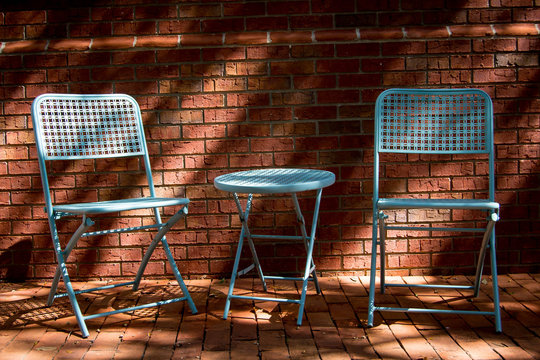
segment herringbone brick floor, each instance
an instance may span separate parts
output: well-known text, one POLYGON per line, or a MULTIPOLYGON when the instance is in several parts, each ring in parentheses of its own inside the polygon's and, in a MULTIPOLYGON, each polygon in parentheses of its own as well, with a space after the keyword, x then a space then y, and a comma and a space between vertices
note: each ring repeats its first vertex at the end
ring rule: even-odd
MULTIPOLYGON (((499 276, 503 314, 503 334, 495 334, 492 319, 484 316, 383 313, 377 316, 374 328, 366 328, 368 277, 320 277, 322 296, 310 288, 302 326, 296 327, 297 304, 233 300, 229 320, 223 320, 222 316, 228 280, 188 280, 188 286, 200 313, 193 315, 183 302, 137 311, 133 314, 119 314, 88 321, 90 337, 82 340, 67 298, 57 299, 52 307, 46 307, 48 283, 0 284, 0 359, 20 359, 291 359, 527 359, 540 358, 540 274, 515 274, 499 276)), ((491 283, 484 280, 480 297, 474 299, 454 290, 412 290, 392 287, 385 295, 377 295, 377 303, 400 304, 419 302, 425 306, 490 309, 491 283)), ((136 293, 120 288, 94 294, 81 295, 81 303, 87 312, 100 312, 157 299, 179 292, 178 287, 166 280, 145 281, 143 288, 136 293)), ((285 281, 274 281, 269 288, 271 294, 294 297, 297 293, 298 284, 285 281)), ((449 277, 396 277, 391 281, 436 281, 445 283, 470 282, 470 278, 453 276, 449 277)), ((259 293, 261 288, 257 279, 239 279, 236 293, 259 293)), ((80 288, 90 286, 96 282, 82 282, 75 285, 80 288)))

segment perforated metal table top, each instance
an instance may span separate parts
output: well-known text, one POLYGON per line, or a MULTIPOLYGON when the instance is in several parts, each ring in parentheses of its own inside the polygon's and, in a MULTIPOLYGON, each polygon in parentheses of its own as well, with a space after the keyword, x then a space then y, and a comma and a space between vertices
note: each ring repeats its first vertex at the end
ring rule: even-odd
POLYGON ((221 190, 236 193, 261 194, 290 193, 319 189, 332 185, 335 181, 335 175, 331 172, 323 170, 288 168, 278 168, 276 169, 269 169, 251 170, 231 173, 222 175, 215 178, 214 183, 215 187, 221 190))

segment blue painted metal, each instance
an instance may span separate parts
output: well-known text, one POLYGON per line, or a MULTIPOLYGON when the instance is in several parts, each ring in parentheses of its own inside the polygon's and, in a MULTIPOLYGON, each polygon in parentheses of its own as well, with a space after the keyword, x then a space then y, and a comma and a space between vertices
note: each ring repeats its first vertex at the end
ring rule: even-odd
POLYGON ((89 336, 85 320, 93 318, 186 300, 192 312, 198 312, 177 268, 165 237, 170 228, 187 214, 188 198, 168 198, 156 197, 139 105, 131 96, 119 94, 109 95, 45 94, 36 98, 32 105, 32 117, 42 184, 44 191, 46 210, 58 264, 49 295, 48 305, 52 304, 55 298, 68 296, 72 306, 83 337, 89 336), (144 164, 150 197, 69 204, 53 204, 47 172, 47 161, 64 160, 79 160, 137 156, 141 158, 144 164), (81 237, 145 230, 152 228, 158 229, 140 265, 135 281, 110 286, 74 291, 66 265, 66 260, 81 237), (185 296, 94 315, 83 315, 75 295, 83 293, 102 290, 131 284, 136 291, 151 254, 159 242, 163 245, 168 261, 185 296), (156 224, 116 229, 109 229, 87 232, 95 223, 88 216, 126 211, 138 209, 153 209, 156 224), (82 222, 63 250, 60 242, 56 222, 65 216, 82 216, 82 222), (166 206, 182 206, 167 222, 163 223, 158 209, 166 206), (57 293, 57 288, 61 277, 66 287, 66 293, 57 293))
POLYGON ((308 169, 282 168, 276 169, 252 170, 229 173, 222 175, 216 178, 214 183, 216 188, 225 191, 234 193, 255 194, 268 194, 293 193, 323 188, 333 184, 335 181, 335 175, 327 171, 308 169))
POLYGON ((296 303, 300 304, 297 321, 297 326, 301 325, 307 290, 308 281, 314 282, 317 293, 321 293, 312 256, 323 188, 332 185, 335 181, 335 175, 327 171, 308 169, 264 169, 262 170, 252 170, 221 175, 214 180, 215 187, 225 191, 232 192, 239 214, 242 225, 241 233, 233 267, 230 284, 225 306, 223 318, 227 320, 231 299, 244 299, 296 303), (291 193, 299 226, 301 230, 302 236, 266 235, 259 235, 251 234, 248 225, 248 218, 252 203, 253 194, 279 194, 282 193, 291 193), (262 271, 253 242, 255 238, 272 239, 303 240, 306 248, 306 264, 302 278, 293 277, 265 276, 262 271), (266 292, 266 284, 265 279, 274 279, 298 281, 302 281, 301 299, 274 298, 233 295, 236 277, 246 273, 255 267, 266 292), (305 221, 300 208, 296 193, 310 190, 317 190, 315 206, 309 237, 305 227, 305 221), (254 263, 242 271, 238 271, 238 266, 244 241, 247 239, 252 255, 254 263), (247 193, 248 197, 245 211, 243 210, 237 193, 247 193))
POLYGON ((495 317, 495 331, 502 332, 500 309, 495 246, 495 224, 498 220, 499 205, 495 200, 494 156, 493 143, 493 108, 491 100, 485 92, 475 89, 390 89, 381 93, 377 100, 375 108, 375 124, 372 249, 368 311, 368 326, 373 326, 374 311, 395 311, 490 315, 495 317), (484 234, 477 265, 474 286, 464 286, 421 284, 385 284, 385 240, 387 230, 412 230, 432 231, 482 232, 484 234), (489 187, 487 199, 423 199, 401 198, 379 198, 380 153, 447 154, 487 154, 489 165, 489 187), (493 283, 493 312, 383 307, 375 306, 375 295, 378 245, 380 249, 380 279, 381 293, 389 286, 467 289, 474 290, 474 296, 478 296, 485 256, 489 248, 493 283), (384 210, 400 210, 404 209, 464 209, 483 210, 487 212, 487 225, 483 228, 429 227, 407 226, 387 226, 384 210))

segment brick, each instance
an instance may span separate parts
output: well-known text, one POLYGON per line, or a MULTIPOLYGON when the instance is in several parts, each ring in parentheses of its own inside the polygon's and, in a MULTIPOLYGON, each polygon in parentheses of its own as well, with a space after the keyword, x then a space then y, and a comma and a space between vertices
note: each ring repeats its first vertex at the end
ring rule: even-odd
POLYGON ((249 113, 249 117, 251 121, 285 121, 292 118, 292 112, 290 108, 263 108, 261 109, 251 109, 249 113))
POLYGON ((286 3, 270 3, 267 8, 270 15, 298 14, 309 13, 310 5, 309 1, 303 0, 298 0, 296 1, 290 1, 286 3))
POLYGON ((283 16, 266 16, 262 17, 252 17, 246 18, 246 31, 259 31, 282 30, 288 30, 288 24, 287 17, 283 16))
POLYGON ((133 47, 135 40, 133 37, 130 36, 126 37, 118 37, 98 38, 94 39, 91 45, 91 50, 103 50, 120 49, 124 49, 133 47))
MULTIPOLYGON (((377 26, 377 19, 371 14, 367 12, 361 12, 363 13, 351 14, 336 14, 335 19, 336 27, 340 28, 344 28, 372 26, 377 26)), ((331 27, 330 25, 325 27, 331 27)))
POLYGON ((60 40, 51 40, 49 44, 48 49, 50 51, 52 50, 57 51, 80 50, 88 50, 90 46, 91 41, 88 39, 64 39, 60 40))
POLYGON ((271 62, 270 67, 271 74, 275 75, 294 74, 310 74, 314 72, 314 63, 311 61, 306 60, 306 61, 282 62, 271 62))
POLYGON ((354 72, 352 73, 358 72, 360 62, 355 59, 348 60, 344 60, 338 59, 340 60, 317 60, 317 72, 324 73, 337 72, 341 73, 354 72))
POLYGON ((413 39, 424 39, 445 38, 450 35, 449 31, 445 28, 441 27, 429 27, 424 26, 420 27, 406 27, 405 31, 408 38, 413 39))
POLYGON ((393 12, 389 13, 384 13, 379 20, 379 23, 383 26, 394 26, 399 25, 403 26, 408 25, 419 25, 422 23, 420 14, 415 12, 402 11, 398 13, 393 12))
POLYGON ((472 75, 471 71, 460 70, 456 71, 447 71, 429 72, 428 77, 428 83, 433 84, 469 84, 471 81, 472 75))
POLYGON ((534 24, 503 24, 499 25, 494 25, 494 30, 497 35, 502 36, 519 36, 536 35, 540 34, 537 28, 534 24))
POLYGON ((467 53, 471 51, 471 42, 467 40, 449 40, 445 41, 435 41, 427 43, 427 52, 431 54, 444 53, 467 53))
POLYGON ((355 103, 359 101, 359 94, 357 90, 330 90, 326 91, 317 91, 317 99, 319 104, 336 103, 355 103))
POLYGON ((406 86, 406 84, 423 84, 426 82, 425 75, 422 73, 415 72, 417 73, 384 73, 382 80, 383 84, 387 86, 406 86))
POLYGON ((493 35, 494 32, 492 27, 488 25, 454 25, 450 27, 450 33, 452 37, 480 37, 493 35))
POLYGON ((23 40, 19 41, 11 42, 5 44, 2 50, 2 54, 13 53, 39 52, 46 50, 45 49, 47 45, 47 42, 42 40, 23 40))
MULTIPOLYGON (((175 47, 179 44, 179 36, 161 36, 138 36, 136 40, 135 46, 140 47, 160 48, 175 47)), ((136 33, 141 34, 137 30, 136 33)))
POLYGON ((383 29, 364 29, 360 30, 360 39, 365 40, 383 40, 404 39, 405 35, 402 29, 398 28, 389 28, 387 27, 383 29))
POLYGON ((290 16, 289 19, 291 29, 309 29, 318 27, 325 28, 332 28, 333 19, 331 15, 303 15, 301 16, 290 16))
POLYGON ((230 62, 226 64, 225 71, 226 75, 268 75, 266 67, 264 63, 256 62, 230 62))
POLYGON ((335 76, 329 75, 328 76, 324 75, 320 75, 315 77, 313 76, 294 76, 294 87, 298 89, 306 89, 327 88, 336 88, 336 81, 335 76))
POLYGON ((4 22, 6 25, 25 24, 29 24, 46 23, 46 12, 42 10, 30 10, 28 11, 6 12, 4 22))
POLYGON ((527 54, 497 54, 495 57, 495 62, 497 67, 511 67, 516 66, 523 67, 534 66, 538 66, 539 61, 538 57, 533 55, 527 54))
POLYGON ((191 33, 200 31, 200 20, 185 19, 179 20, 160 20, 158 23, 158 32, 161 34, 172 34, 191 33))
POLYGON ((396 58, 391 59, 362 59, 361 65, 362 71, 367 72, 394 71, 403 70, 405 69, 404 59, 396 58))
POLYGON ((222 107, 224 104, 224 96, 220 94, 214 94, 216 95, 208 94, 201 95, 186 95, 182 97, 181 104, 182 108, 196 108, 217 107, 222 107))
POLYGON ((488 70, 481 69, 479 70, 473 70, 473 78, 475 83, 481 83, 502 82, 512 82, 516 80, 516 72, 511 69, 500 69, 488 70))
POLYGON ((424 42, 420 42, 394 42, 386 43, 382 44, 382 55, 389 56, 398 55, 405 53, 410 55, 417 54, 422 54, 426 53, 426 45, 424 42))
MULTIPOLYGON (((225 32, 234 32, 232 31, 239 32, 244 31, 244 22, 242 18, 232 18, 226 19, 221 18, 217 19, 206 20, 202 21, 201 27, 203 32, 212 33, 225 32)), ((198 28, 192 30, 198 30, 198 28)), ((230 35, 235 35, 234 33, 230 35)))
POLYGON ((211 92, 215 91, 219 92, 226 91, 240 91, 246 89, 246 79, 231 78, 233 79, 215 79, 205 80, 203 84, 203 92, 211 92))
POLYGON ((472 50, 477 53, 496 52, 503 52, 516 51, 517 45, 515 39, 508 39, 502 38, 499 39, 474 40, 472 44, 472 50))
POLYGON ((286 46, 268 46, 264 47, 247 47, 247 59, 287 59, 289 56, 289 48, 286 46))
POLYGON ((293 140, 285 138, 273 138, 271 139, 253 139, 251 142, 251 147, 252 151, 258 152, 269 151, 293 151, 293 140))
MULTIPOLYGON (((262 106, 269 105, 270 99, 269 94, 251 94, 253 93, 245 94, 236 94, 227 94, 227 104, 230 106, 236 106, 234 107, 251 105, 252 106, 262 106)), ((281 104, 276 104, 279 105, 281 104)))
POLYGON ((221 48, 217 49, 203 49, 202 56, 203 60, 208 61, 231 60, 241 60, 246 59, 246 54, 244 48, 221 48))
MULTIPOLYGON (((179 13, 180 17, 212 17, 221 15, 221 9, 220 5, 180 5, 179 8, 179 13)), ((173 17, 176 17, 176 14, 173 14, 173 17)))
POLYGON ((492 23, 507 22, 511 20, 511 9, 475 9, 468 11, 469 17, 469 21, 473 23, 492 23))
POLYGON ((356 30, 328 30, 324 31, 315 31, 315 40, 320 41, 348 41, 357 40, 358 36, 356 30))
POLYGON ((270 33, 270 39, 271 43, 310 43, 312 40, 312 33, 308 31, 281 32, 276 32, 274 31, 270 33))
POLYGON ((348 75, 340 75, 338 79, 340 87, 354 87, 356 88, 362 86, 380 86, 382 83, 383 76, 379 74, 350 74, 348 75))
POLYGON ((254 32, 252 33, 239 33, 227 34, 225 38, 225 44, 267 44, 267 34, 263 32, 254 32))
POLYGON ((225 16, 248 16, 265 15, 265 3, 252 3, 242 4, 228 3, 223 5, 223 12, 225 16))
POLYGON ((450 64, 451 68, 458 69, 483 68, 494 68, 495 64, 494 56, 490 55, 457 55, 450 57, 450 64))
POLYGON ((336 46, 336 52, 339 57, 360 56, 379 56, 379 50, 380 46, 378 44, 366 43, 355 43, 346 45, 338 44, 336 46))

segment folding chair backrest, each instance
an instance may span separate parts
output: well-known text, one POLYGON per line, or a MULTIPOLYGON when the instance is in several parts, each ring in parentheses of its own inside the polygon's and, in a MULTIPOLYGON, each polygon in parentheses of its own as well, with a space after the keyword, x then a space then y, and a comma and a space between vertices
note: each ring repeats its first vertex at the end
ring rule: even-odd
POLYGON ((454 90, 450 89, 436 90, 390 89, 381 94, 377 101, 376 108, 376 137, 379 152, 434 153, 444 154, 469 153, 489 153, 492 146, 492 107, 490 98, 485 92, 475 89, 466 89, 454 90))
POLYGON ((132 97, 122 94, 109 94, 105 95, 97 94, 88 95, 74 94, 44 94, 35 99, 32 106, 32 116, 42 181, 46 195, 47 206, 52 205, 47 197, 48 189, 47 173, 45 164, 45 160, 76 160, 134 156, 143 156, 146 174, 150 189, 151 196, 155 196, 146 144, 141 117, 140 109, 137 103, 132 97))
POLYGON ((491 99, 484 91, 477 89, 389 89, 380 94, 376 102, 375 117, 375 164, 376 182, 378 179, 379 153, 418 153, 441 154, 489 154, 489 165, 490 183, 489 195, 490 199, 494 199, 494 165, 493 142, 493 108, 491 99))
POLYGON ((36 138, 41 156, 46 160, 73 159, 83 159, 139 155, 143 155, 145 151, 144 140, 139 108, 134 99, 126 95, 83 95, 48 94, 38 97, 34 102, 33 115, 36 138))

